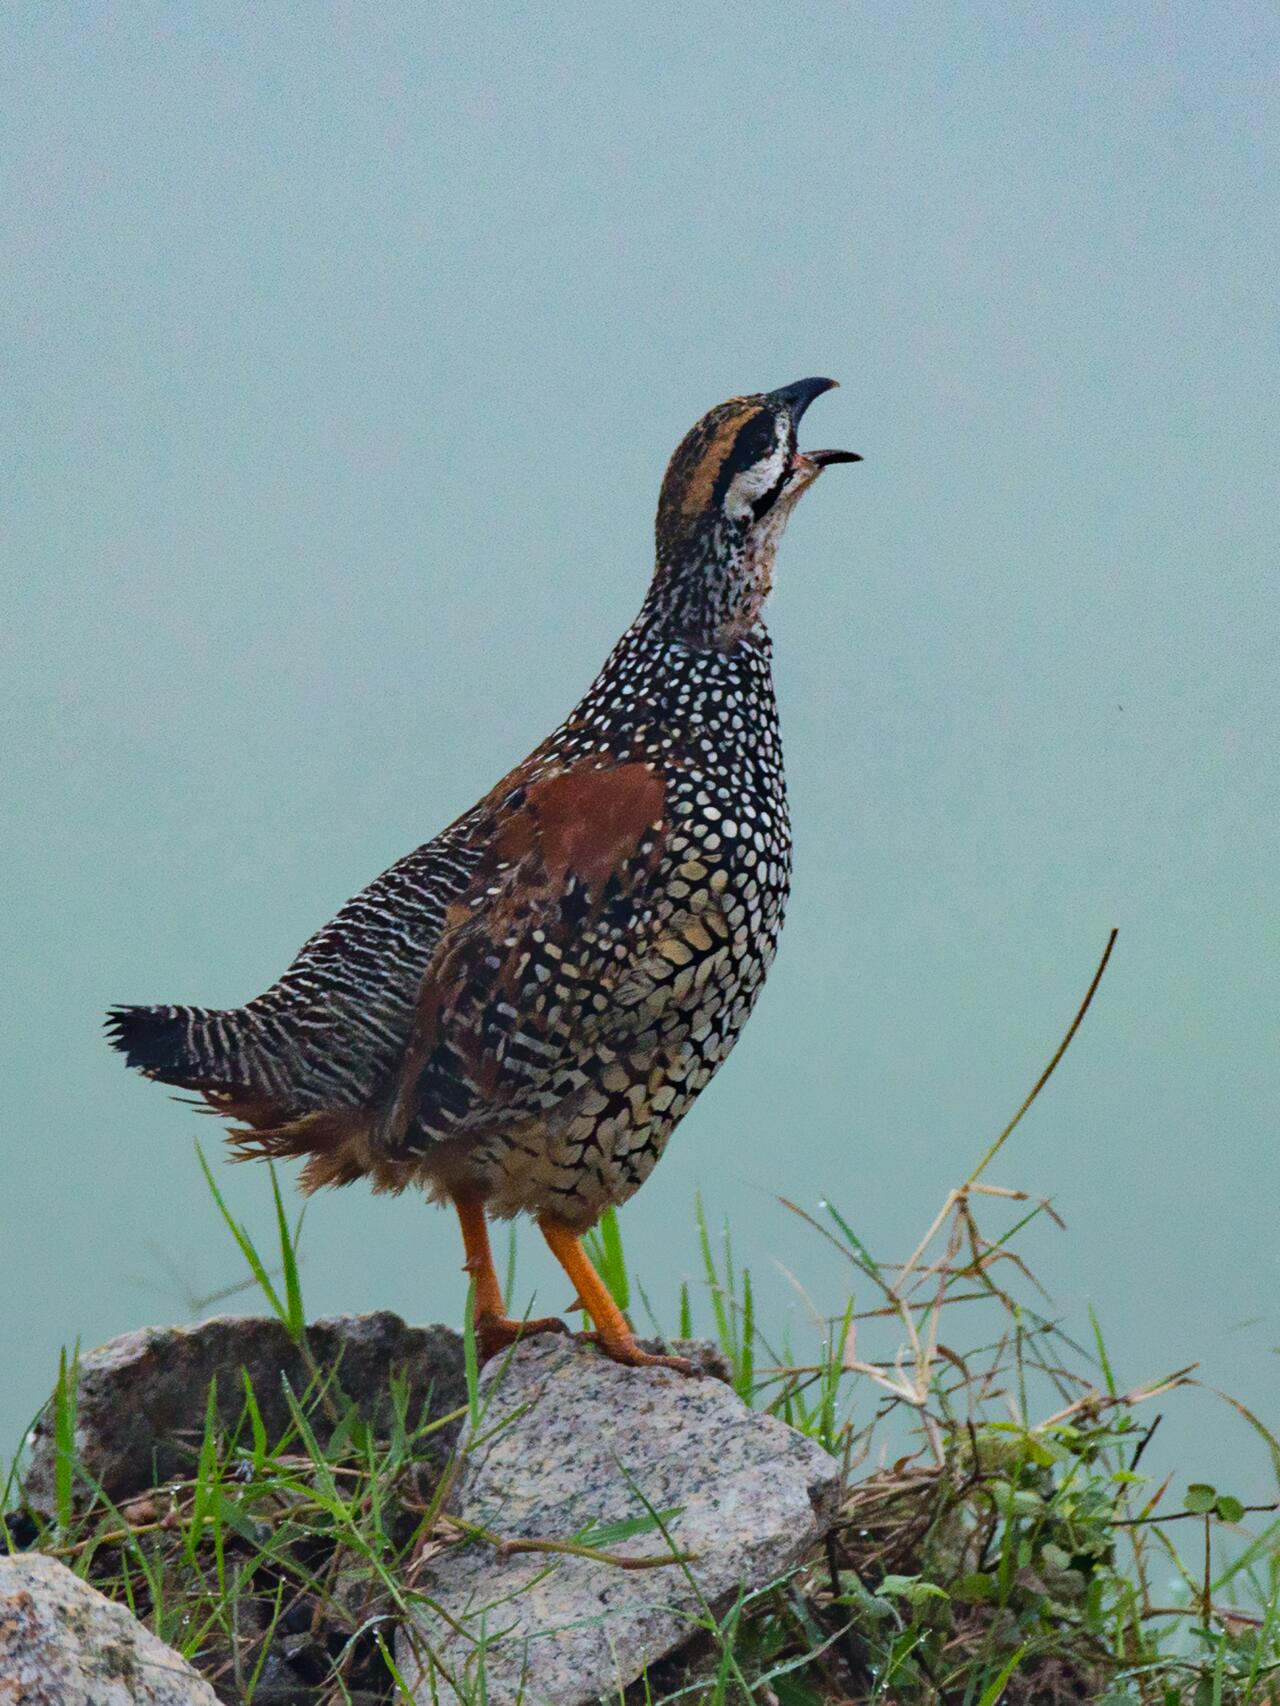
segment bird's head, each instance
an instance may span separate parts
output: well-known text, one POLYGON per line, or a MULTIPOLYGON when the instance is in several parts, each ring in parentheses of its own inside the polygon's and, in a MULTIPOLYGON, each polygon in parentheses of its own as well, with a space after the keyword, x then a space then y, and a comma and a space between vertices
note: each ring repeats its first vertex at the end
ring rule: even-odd
POLYGON ((675 451, 663 481, 656 520, 657 568, 655 591, 661 592, 679 626, 712 643, 731 642, 754 623, 771 585, 774 551, 797 498, 833 463, 860 461, 858 454, 837 450, 798 450, 797 424, 814 399, 837 385, 831 378, 808 378, 770 392, 733 398, 710 411, 690 430, 675 451))

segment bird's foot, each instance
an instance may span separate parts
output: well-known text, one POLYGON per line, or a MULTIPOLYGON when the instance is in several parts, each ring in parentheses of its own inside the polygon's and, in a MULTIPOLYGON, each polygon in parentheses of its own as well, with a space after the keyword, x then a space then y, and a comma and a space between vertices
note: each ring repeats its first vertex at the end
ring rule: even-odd
POLYGON ((542 1333, 568 1333, 569 1329, 564 1321, 558 1317, 535 1318, 526 1320, 512 1318, 499 1314, 480 1313, 476 1320, 476 1336, 481 1361, 486 1361, 520 1341, 542 1333))
POLYGON ((628 1367, 657 1367, 668 1368, 687 1376, 700 1376, 702 1372, 694 1362, 685 1357, 651 1353, 643 1350, 632 1335, 621 1336, 607 1335, 597 1331, 581 1335, 587 1341, 595 1343, 611 1360, 628 1367))

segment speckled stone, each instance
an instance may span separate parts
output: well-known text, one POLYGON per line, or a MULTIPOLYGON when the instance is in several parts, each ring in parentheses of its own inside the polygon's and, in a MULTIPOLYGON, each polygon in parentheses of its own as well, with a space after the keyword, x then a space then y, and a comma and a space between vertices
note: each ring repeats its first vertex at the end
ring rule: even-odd
POLYGON ((52 1557, 33 1553, 0 1558, 0 1702, 8 1706, 218 1706, 214 1691, 183 1658, 144 1627, 125 1608, 110 1601, 52 1557))
MULTIPOLYGON (((677 1564, 637 1572, 578 1557, 537 1552, 506 1555, 475 1540, 450 1548, 430 1561, 416 1585, 429 1601, 413 1631, 400 1631, 397 1657, 420 1702, 455 1700, 444 1673, 475 1681, 483 1667, 489 1706, 577 1706, 623 1687, 689 1637, 701 1599, 722 1610, 739 1591, 763 1588, 797 1562, 833 1519, 838 1495, 838 1466, 823 1450, 775 1419, 753 1413, 719 1379, 689 1378, 665 1369, 624 1369, 581 1341, 544 1337, 518 1347, 495 1390, 501 1363, 490 1364, 483 1381, 489 1405, 450 1508, 460 1518, 508 1538, 570 1539, 589 1526, 622 1522, 645 1514, 628 1476, 658 1510, 679 1509, 668 1525, 677 1547, 696 1556, 689 1564, 696 1588, 677 1564)), ((650 1556, 666 1550, 661 1534, 651 1530, 610 1546, 617 1555, 650 1556)))
MULTIPOLYGON (((295 1394, 303 1394, 310 1380, 297 1350, 275 1318, 218 1316, 190 1326, 143 1329, 115 1339, 80 1358, 76 1438, 80 1460, 111 1497, 118 1500, 190 1470, 193 1449, 199 1444, 210 1380, 217 1377, 220 1417, 227 1427, 235 1424, 244 1404, 241 1370, 247 1370, 269 1435, 283 1434, 290 1420, 281 1377, 286 1375, 295 1394)), ((411 1412, 416 1413, 430 1396, 433 1414, 443 1414, 465 1402, 462 1340, 447 1326, 411 1327, 391 1312, 317 1319, 307 1330, 312 1351, 322 1369, 339 1368, 339 1385, 376 1424, 381 1406, 387 1406, 391 1372, 402 1367, 408 1374, 411 1412)), ((38 1420, 23 1490, 26 1503, 45 1512, 54 1510, 55 1458, 51 1405, 38 1420)), ((446 1449, 457 1434, 444 1428, 436 1439, 446 1449)))

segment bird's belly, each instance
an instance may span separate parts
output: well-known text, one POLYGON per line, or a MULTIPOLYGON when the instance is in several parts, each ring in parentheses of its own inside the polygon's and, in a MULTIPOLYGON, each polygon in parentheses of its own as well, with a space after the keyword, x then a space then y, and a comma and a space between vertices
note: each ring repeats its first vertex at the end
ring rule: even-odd
POLYGON ((624 1203, 650 1175, 676 1126, 731 1051, 755 1003, 776 947, 786 896, 786 868, 763 884, 746 864, 715 891, 692 876, 693 893, 675 895, 662 927, 622 994, 632 1002, 631 1032, 584 1051, 570 1077, 540 1110, 471 1141, 466 1163, 486 1195, 489 1211, 499 1217, 524 1212, 588 1228, 606 1207, 624 1203))

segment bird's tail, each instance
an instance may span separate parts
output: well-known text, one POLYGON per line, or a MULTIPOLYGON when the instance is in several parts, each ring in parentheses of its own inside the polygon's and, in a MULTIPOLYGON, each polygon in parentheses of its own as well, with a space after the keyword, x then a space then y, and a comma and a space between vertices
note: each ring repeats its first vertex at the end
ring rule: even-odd
POLYGON ((128 1065, 161 1082, 185 1088, 196 1089, 244 1082, 243 1047, 235 1011, 183 1006, 122 1006, 111 1009, 105 1022, 109 1043, 124 1055, 128 1065))
POLYGON ((415 1170, 377 1161, 370 1141, 371 1116, 364 1107, 299 1107, 278 1078, 271 1079, 260 1037, 260 1016, 250 1009, 217 1010, 185 1006, 125 1006, 111 1009, 105 1022, 110 1043, 125 1056, 128 1065, 161 1082, 198 1092, 212 1113, 237 1122, 228 1128, 238 1159, 308 1157, 299 1183, 307 1193, 321 1186, 344 1184, 372 1172, 376 1189, 404 1190, 415 1170))

